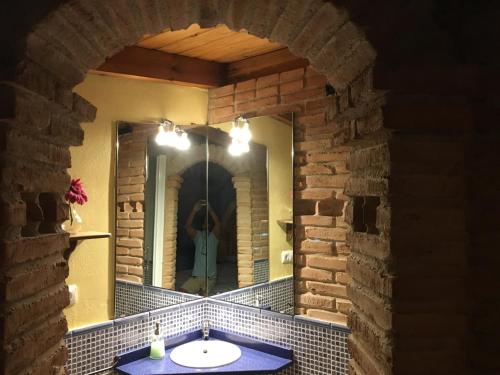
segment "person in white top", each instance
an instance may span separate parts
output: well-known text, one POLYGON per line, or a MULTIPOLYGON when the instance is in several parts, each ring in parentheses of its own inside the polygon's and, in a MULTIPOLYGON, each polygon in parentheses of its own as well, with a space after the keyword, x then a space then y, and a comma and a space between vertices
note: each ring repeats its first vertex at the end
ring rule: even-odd
POLYGON ((200 200, 194 206, 191 211, 186 222, 185 227, 188 234, 195 244, 195 256, 192 275, 187 281, 182 284, 180 291, 193 294, 197 294, 208 295, 215 285, 217 276, 217 254, 220 236, 221 228, 220 220, 211 207, 206 201, 200 200), (195 217, 200 211, 206 205, 209 216, 207 217, 206 212, 201 213, 201 230, 194 228, 193 223, 195 217))

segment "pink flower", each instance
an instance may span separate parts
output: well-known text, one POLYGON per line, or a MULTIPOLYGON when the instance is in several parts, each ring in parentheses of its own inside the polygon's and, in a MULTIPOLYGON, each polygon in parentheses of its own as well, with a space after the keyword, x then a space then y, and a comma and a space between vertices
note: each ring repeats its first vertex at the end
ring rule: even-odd
POLYGON ((68 191, 65 195, 65 199, 70 203, 76 203, 80 205, 82 205, 89 200, 86 193, 81 183, 79 178, 77 179, 72 179, 71 182, 70 187, 68 191))

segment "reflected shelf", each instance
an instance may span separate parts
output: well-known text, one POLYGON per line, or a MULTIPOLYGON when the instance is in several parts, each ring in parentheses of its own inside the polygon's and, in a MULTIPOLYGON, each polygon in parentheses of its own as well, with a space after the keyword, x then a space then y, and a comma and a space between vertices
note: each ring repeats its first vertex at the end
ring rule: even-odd
POLYGON ((289 219, 283 219, 281 220, 277 220, 277 222, 282 229, 286 232, 286 240, 288 241, 292 241, 293 239, 293 220, 289 219))

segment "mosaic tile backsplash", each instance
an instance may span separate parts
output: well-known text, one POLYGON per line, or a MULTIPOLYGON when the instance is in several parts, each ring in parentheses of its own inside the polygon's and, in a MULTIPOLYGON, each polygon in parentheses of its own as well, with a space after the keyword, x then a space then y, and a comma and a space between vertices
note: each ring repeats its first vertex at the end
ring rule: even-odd
POLYGON ((115 317, 120 317, 127 316, 168 306, 175 305, 197 299, 202 297, 150 286, 144 286, 139 284, 122 281, 117 280, 115 286, 115 317))
POLYGON ((259 283, 268 282, 269 280, 269 260, 267 259, 260 259, 262 260, 258 260, 254 261, 254 281, 255 283, 259 283))
POLYGON ((264 283, 255 285, 216 295, 211 298, 241 304, 248 306, 253 306, 287 314, 293 314, 294 310, 294 293, 293 276, 291 276, 264 283))
MULTIPOLYGON (((143 347, 148 345, 156 322, 159 322, 166 339, 201 328, 202 321, 209 320, 212 327, 270 343, 285 346, 294 350, 294 366, 279 373, 285 375, 338 375, 345 374, 349 357, 347 346, 348 329, 325 322, 321 322, 298 316, 290 316, 252 307, 243 306, 230 302, 205 298, 136 315, 107 322, 95 326, 69 332, 65 338, 69 349, 69 358, 67 364, 68 375, 85 375, 112 365, 114 356, 122 352, 143 347)), ((113 374, 112 370, 101 374, 113 374)))

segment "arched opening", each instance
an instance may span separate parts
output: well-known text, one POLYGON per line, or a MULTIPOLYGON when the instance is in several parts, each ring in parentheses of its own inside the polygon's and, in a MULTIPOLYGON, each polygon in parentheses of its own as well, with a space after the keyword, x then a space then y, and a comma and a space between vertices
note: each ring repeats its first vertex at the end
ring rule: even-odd
MULTIPOLYGON (((176 269, 176 280, 177 290, 189 277, 193 267, 195 252, 193 241, 188 235, 184 227, 193 206, 199 201, 205 199, 206 193, 206 162, 198 162, 185 170, 181 175, 182 183, 178 194, 178 211, 177 234, 176 269)), ((196 217, 194 226, 201 231, 201 217, 196 217)))
POLYGON ((237 201, 237 191, 233 184, 233 176, 222 166, 213 162, 208 162, 209 177, 208 182, 208 201, 221 222, 221 234, 219 240, 219 244, 217 262, 217 281, 213 289, 211 294, 215 294, 237 289, 238 287, 238 260, 237 241, 238 235, 236 221, 238 208, 237 201))
MULTIPOLYGON (((237 236, 236 227, 236 191, 233 186, 231 174, 220 165, 209 162, 208 167, 210 176, 208 180, 208 201, 221 222, 221 231, 217 253, 217 281, 212 290, 211 294, 237 289, 238 283, 236 240, 237 236)), ((176 290, 180 290, 182 285, 191 275, 195 258, 195 250, 193 241, 188 235, 184 227, 193 206, 200 200, 206 200, 206 183, 207 163, 199 162, 186 169, 181 176, 183 182, 179 190, 178 201, 177 249, 176 260, 176 290)), ((202 230, 201 216, 197 215, 194 225, 198 230, 202 230)))
MULTIPOLYGON (((280 90, 277 105, 299 114, 296 131, 297 157, 295 191, 300 221, 297 231, 303 238, 296 252, 297 274, 305 279, 313 275, 320 280, 303 284, 302 303, 334 303, 331 299, 311 298, 310 286, 317 290, 326 282, 353 279, 347 291, 354 305, 349 314, 351 374, 437 373, 499 372, 500 360, 495 354, 499 292, 498 283, 497 186, 498 132, 490 127, 498 118, 494 100, 484 100, 496 94, 498 56, 495 47, 497 6, 492 2, 347 2, 314 0, 240 1, 53 1, 39 0, 28 9, 20 2, 6 2, 3 14, 5 35, 2 81, 2 180, 0 197, 2 212, 2 371, 8 374, 33 373, 64 373, 66 321, 62 311, 69 302, 65 280, 69 268, 62 255, 68 244, 68 236, 58 231, 68 212, 63 197, 69 181, 70 154, 67 147, 81 145, 84 135, 79 124, 95 120, 95 108, 72 90, 87 74, 127 46, 166 30, 185 30, 195 23, 206 29, 222 25, 282 44, 295 54, 308 59, 320 78, 305 69, 301 89, 289 96, 280 90), (331 254, 349 255, 347 272, 330 273, 322 268, 331 254), (330 98, 311 97, 305 88, 328 77, 330 98), (330 214, 339 211, 338 200, 351 200, 341 216, 330 214), (340 229, 352 223, 359 229, 347 235, 340 229), (361 141, 361 146, 351 153, 350 141, 361 141), (348 164, 351 177, 340 176, 348 164)), ((221 105, 210 108, 212 117, 245 112, 272 113, 276 108, 267 100, 257 101, 258 78, 211 90, 213 101, 221 105), (235 102, 242 92, 253 98, 243 105, 235 102)), ((332 374, 339 368, 320 368, 323 359, 311 351, 307 361, 296 368, 332 374)), ((121 336, 113 336, 111 348, 122 345, 121 336)), ((112 362, 112 352, 103 349, 106 364, 112 362)), ((141 217, 140 205, 129 211, 141 217)), ((328 351, 329 359, 345 353, 328 351)), ((100 129, 87 126, 86 136, 100 129)), ((337 308, 345 304, 342 298, 334 300, 337 308)), ((288 80, 285 91, 298 83, 288 80)), ((76 361, 69 364, 70 372, 76 368, 76 361)), ((94 369, 86 363, 84 370, 94 369)))
MULTIPOLYGON (((125 6, 112 7, 107 4, 72 3, 63 5, 60 11, 47 19, 29 36, 27 45, 28 55, 24 72, 42 70, 53 80, 47 87, 42 82, 31 81, 27 75, 19 76, 19 82, 34 92, 54 102, 50 133, 53 137, 52 141, 61 143, 65 146, 81 144, 83 135, 79 127, 79 121, 91 121, 95 115, 94 108, 79 96, 71 93, 73 86, 84 79, 87 70, 96 68, 126 45, 134 43, 147 34, 154 35, 165 29, 180 30, 196 23, 205 29, 221 23, 236 31, 244 29, 253 35, 270 39, 290 48, 293 53, 308 59, 316 70, 302 68, 291 70, 289 74, 268 74, 265 80, 259 77, 242 80, 246 85, 231 83, 211 91, 212 100, 220 99, 210 110, 210 121, 249 112, 274 114, 285 110, 298 113, 296 145, 298 174, 295 183, 298 208, 296 215, 302 217, 297 229, 301 239, 297 267, 302 289, 298 299, 304 306, 299 313, 321 314, 315 317, 333 316, 310 307, 315 303, 310 297, 319 293, 317 287, 348 278, 343 271, 326 271, 312 264, 325 261, 321 254, 328 251, 342 254, 343 261, 339 268, 345 268, 345 258, 348 253, 345 235, 347 227, 341 215, 338 221, 341 225, 333 227, 332 204, 348 199, 342 194, 346 176, 338 176, 332 172, 345 170, 345 159, 350 148, 335 149, 341 142, 334 142, 330 136, 354 138, 358 135, 356 124, 330 123, 337 112, 344 112, 357 105, 371 89, 369 68, 375 57, 375 52, 359 30, 349 21, 347 12, 328 3, 311 2, 305 7, 299 2, 278 1, 269 6, 253 7, 250 2, 239 4, 231 1, 226 4, 208 5, 202 2, 184 3, 180 7, 170 5, 139 8, 134 11, 125 6), (67 22, 68 16, 74 12, 92 17, 81 17, 90 21, 84 24, 67 22), (309 288, 307 282, 311 273, 317 275, 326 275, 326 279, 317 280, 314 289, 309 288), (337 89, 335 97, 327 97, 325 88, 326 78, 337 89), (314 32, 315 25, 320 19, 325 26, 326 33, 314 32), (252 98, 239 102, 240 92, 252 98), (231 104, 218 106, 229 97, 233 100, 231 104), (264 91, 270 92, 277 89, 277 95, 265 96, 264 91), (354 82, 359 91, 348 89, 349 84, 354 82), (307 253, 317 256, 309 259, 307 253)), ((31 187, 34 191, 63 193, 67 177, 64 168, 59 167, 59 173, 64 176, 60 185, 34 183, 31 187)), ((65 217, 56 217, 54 222, 59 225, 65 217)), ((325 296, 331 305, 335 303, 331 296, 325 296)))

